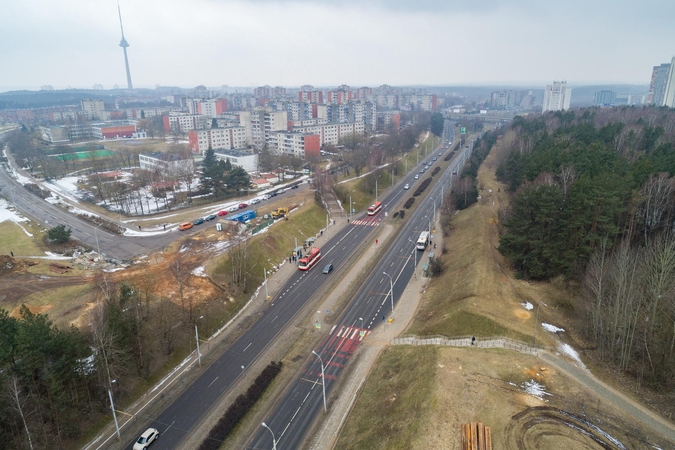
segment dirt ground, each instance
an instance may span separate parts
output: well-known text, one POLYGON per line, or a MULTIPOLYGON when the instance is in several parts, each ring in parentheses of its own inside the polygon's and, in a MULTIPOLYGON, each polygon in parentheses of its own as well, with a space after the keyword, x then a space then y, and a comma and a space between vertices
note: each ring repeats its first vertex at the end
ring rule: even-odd
MULTIPOLYGON (((52 321, 59 325, 83 325, 87 319, 86 314, 96 300, 97 292, 95 288, 95 268, 84 269, 72 266, 71 261, 53 261, 44 259, 14 258, 8 255, 0 255, 0 307, 8 310, 14 316, 18 317, 20 305, 25 304, 35 313, 47 313, 52 321), (63 273, 51 271, 49 266, 55 263, 73 267, 63 273)), ((175 259, 180 258, 187 276, 184 288, 184 296, 190 296, 195 306, 219 297, 223 291, 222 286, 215 285, 207 275, 208 265, 225 252, 223 243, 230 237, 229 233, 216 231, 214 226, 208 226, 196 233, 185 236, 171 244, 167 248, 154 253, 123 270, 101 274, 113 283, 124 282, 134 283, 152 291, 154 298, 168 298, 178 302, 178 285, 171 269, 175 259), (201 267, 199 276, 190 272, 201 267)), ((298 192, 291 196, 270 203, 261 208, 261 214, 267 213, 277 207, 291 205, 303 205, 307 198, 307 192, 298 192)))

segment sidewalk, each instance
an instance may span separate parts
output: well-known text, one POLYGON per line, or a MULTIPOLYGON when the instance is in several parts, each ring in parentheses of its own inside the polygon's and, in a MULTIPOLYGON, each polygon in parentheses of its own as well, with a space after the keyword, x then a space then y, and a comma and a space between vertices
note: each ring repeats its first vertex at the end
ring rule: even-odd
MULTIPOLYGON (((339 396, 330 407, 327 418, 323 422, 311 440, 309 448, 313 450, 329 450, 334 448, 340 431, 354 403, 363 384, 383 349, 389 345, 391 340, 402 333, 408 327, 414 316, 430 281, 422 276, 421 263, 416 270, 415 275, 410 281, 395 308, 394 319, 393 323, 382 323, 364 339, 352 362, 353 366, 348 373, 349 379, 341 386, 339 396)), ((353 278, 373 256, 375 249, 371 248, 367 252, 346 276, 347 280, 353 278)), ((392 236, 393 227, 387 226, 379 234, 380 245, 386 244, 392 236)), ((438 231, 433 240, 442 247, 443 238, 439 223, 435 223, 438 231)), ((322 311, 329 307, 332 294, 322 305, 322 311)), ((426 250, 433 252, 433 248, 426 250)))

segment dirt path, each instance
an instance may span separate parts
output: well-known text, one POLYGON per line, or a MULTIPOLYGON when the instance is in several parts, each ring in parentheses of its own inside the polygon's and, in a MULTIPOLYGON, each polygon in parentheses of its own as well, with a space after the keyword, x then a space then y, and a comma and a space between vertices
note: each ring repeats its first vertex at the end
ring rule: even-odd
POLYGON ((539 354, 539 358, 551 365, 593 392, 598 396, 626 413, 674 442, 675 442, 675 425, 655 413, 648 410, 638 403, 633 401, 604 383, 597 378, 591 373, 582 369, 566 360, 544 351, 539 354))

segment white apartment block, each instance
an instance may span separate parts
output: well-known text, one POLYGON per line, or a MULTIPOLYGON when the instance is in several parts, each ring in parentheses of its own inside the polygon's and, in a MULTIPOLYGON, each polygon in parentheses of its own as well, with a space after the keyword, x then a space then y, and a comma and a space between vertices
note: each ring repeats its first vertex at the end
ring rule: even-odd
POLYGON ((164 116, 164 127, 166 132, 170 132, 174 130, 181 132, 187 132, 191 130, 202 130, 210 128, 211 124, 211 118, 203 115, 188 114, 184 113, 170 112, 168 116, 164 116))
POLYGON ((139 154, 139 160, 141 169, 159 173, 165 176, 179 176, 188 173, 194 173, 194 161, 191 156, 187 157, 181 157, 180 155, 161 152, 153 152, 151 153, 139 154))
POLYGON ((251 112, 250 116, 251 132, 253 145, 257 148, 262 149, 265 144, 270 137, 272 132, 280 131, 284 131, 288 129, 288 116, 287 111, 271 111, 264 109, 258 109, 251 112))
POLYGON ((218 128, 202 130, 192 130, 188 132, 189 145, 192 152, 202 154, 210 148, 215 149, 239 149, 247 147, 247 132, 245 127, 238 126, 234 127, 218 128))
POLYGON ((325 144, 337 145, 342 137, 355 134, 363 135, 365 132, 365 126, 363 122, 353 122, 349 123, 332 123, 319 125, 297 126, 292 126, 292 131, 296 131, 301 133, 316 134, 320 135, 320 144, 322 148, 325 144))
POLYGON ((569 109, 572 89, 566 87, 566 81, 558 82, 559 81, 554 81, 553 85, 547 85, 545 91, 542 112, 551 111, 565 110, 569 109))
POLYGON ((105 120, 104 114, 105 108, 103 101, 96 99, 83 99, 81 102, 82 109, 86 115, 89 120, 105 120))
POLYGON ((229 159, 230 163, 234 166, 242 167, 246 172, 251 173, 258 171, 258 155, 251 153, 234 150, 220 150, 218 151, 214 151, 214 155, 216 159, 225 161, 229 159))

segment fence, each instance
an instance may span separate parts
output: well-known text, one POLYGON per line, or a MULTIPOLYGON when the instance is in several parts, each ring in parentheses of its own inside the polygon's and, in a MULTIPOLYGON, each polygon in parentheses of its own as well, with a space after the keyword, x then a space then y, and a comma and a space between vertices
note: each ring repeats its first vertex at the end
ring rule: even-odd
POLYGON ((274 221, 275 220, 271 219, 270 220, 263 222, 259 225, 252 229, 252 235, 254 235, 259 232, 268 227, 274 223, 274 221))
POLYGON ((545 348, 540 345, 533 346, 505 337, 497 336, 482 338, 477 337, 472 341, 473 337, 469 336, 455 337, 450 338, 438 335, 434 336, 420 337, 413 335, 404 335, 391 340, 391 345, 438 345, 458 347, 497 348, 502 348, 536 356, 539 351, 545 348))

